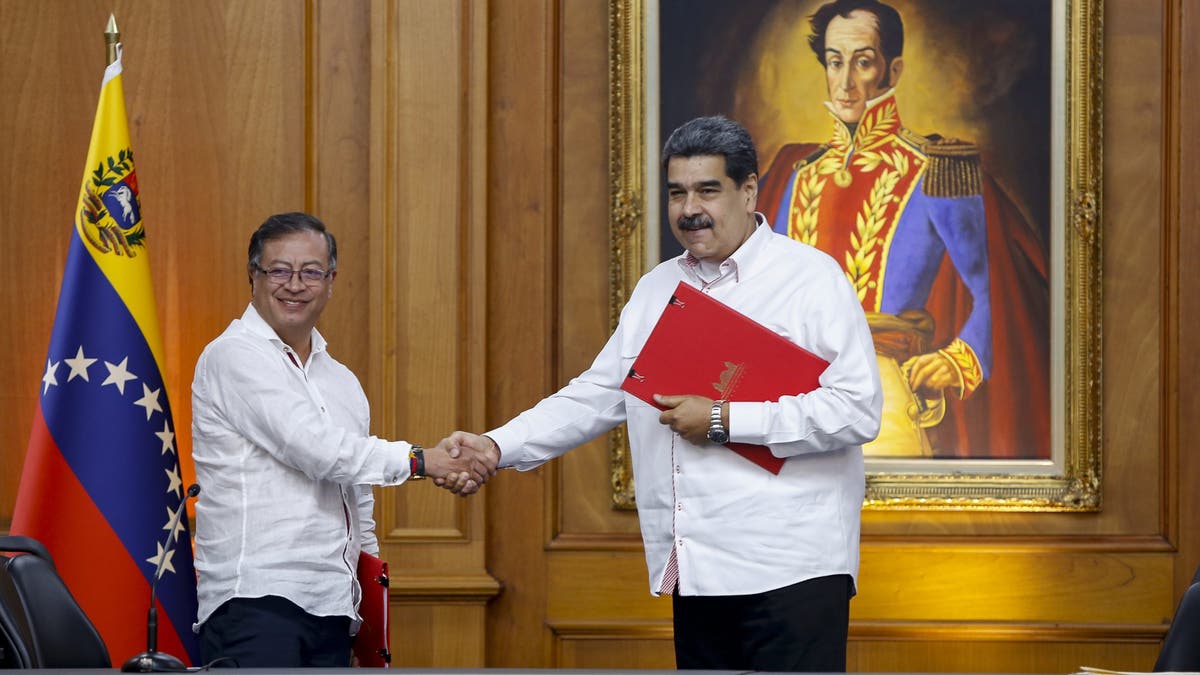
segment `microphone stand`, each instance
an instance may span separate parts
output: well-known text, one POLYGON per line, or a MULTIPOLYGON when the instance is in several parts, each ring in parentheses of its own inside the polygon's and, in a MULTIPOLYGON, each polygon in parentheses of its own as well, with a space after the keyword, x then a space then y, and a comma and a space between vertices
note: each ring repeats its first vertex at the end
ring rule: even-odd
POLYGON ((174 547, 176 539, 175 530, 186 508, 187 501, 200 493, 199 484, 192 484, 188 489, 170 525, 166 543, 162 550, 151 586, 150 604, 147 616, 147 649, 127 660, 120 669, 124 672, 182 672, 188 670, 181 660, 169 654, 157 651, 158 615, 156 604, 156 589, 162 574, 167 555, 174 547))

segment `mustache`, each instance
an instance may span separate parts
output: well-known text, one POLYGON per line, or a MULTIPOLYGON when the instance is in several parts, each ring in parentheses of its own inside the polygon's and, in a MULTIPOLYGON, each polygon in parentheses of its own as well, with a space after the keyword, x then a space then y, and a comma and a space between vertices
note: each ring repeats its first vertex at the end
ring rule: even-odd
POLYGON ((712 219, 706 215, 702 214, 698 214, 693 216, 684 216, 680 217, 677 223, 677 227, 681 230, 686 231, 694 231, 713 227, 714 223, 712 219))

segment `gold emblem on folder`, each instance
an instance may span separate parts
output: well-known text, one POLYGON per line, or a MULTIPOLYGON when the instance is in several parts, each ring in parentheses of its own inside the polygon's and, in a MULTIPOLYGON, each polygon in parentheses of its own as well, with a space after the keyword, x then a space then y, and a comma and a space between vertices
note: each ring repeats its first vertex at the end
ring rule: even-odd
POLYGON ((745 369, 744 364, 726 361, 724 362, 725 368, 721 373, 718 381, 711 384, 718 393, 717 398, 721 400, 728 400, 728 395, 732 391, 743 374, 745 369))

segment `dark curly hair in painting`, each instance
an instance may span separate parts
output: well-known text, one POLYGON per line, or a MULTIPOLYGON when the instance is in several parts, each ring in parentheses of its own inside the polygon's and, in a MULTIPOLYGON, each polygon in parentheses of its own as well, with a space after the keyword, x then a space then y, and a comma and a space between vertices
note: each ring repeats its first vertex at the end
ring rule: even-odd
POLYGON ((904 32, 903 23, 898 11, 892 7, 877 0, 835 0, 820 7, 809 19, 812 32, 808 38, 810 47, 821 64, 826 66, 825 53, 825 34, 831 20, 835 17, 849 18, 850 13, 859 10, 869 12, 876 17, 882 55, 889 65, 894 58, 902 56, 904 43, 904 32))

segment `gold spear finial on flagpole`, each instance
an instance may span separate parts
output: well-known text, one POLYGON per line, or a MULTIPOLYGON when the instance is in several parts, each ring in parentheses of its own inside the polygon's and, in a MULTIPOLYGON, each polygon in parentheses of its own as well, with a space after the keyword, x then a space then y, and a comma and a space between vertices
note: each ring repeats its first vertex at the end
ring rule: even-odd
POLYGON ((105 29, 104 33, 106 45, 106 56, 107 58, 106 65, 111 65, 117 58, 117 51, 116 47, 120 39, 120 35, 114 15, 110 13, 105 29))

